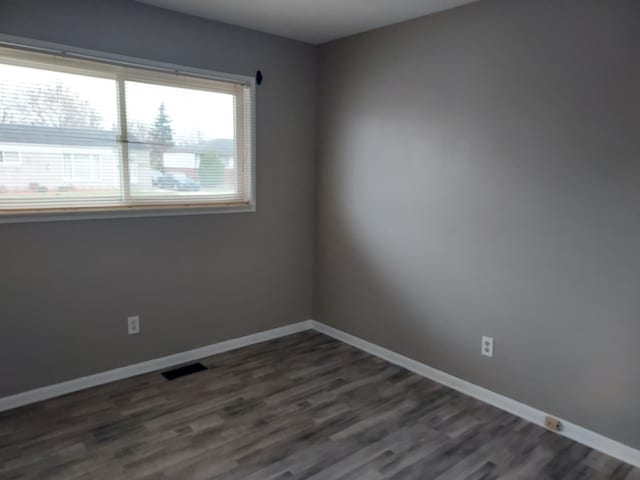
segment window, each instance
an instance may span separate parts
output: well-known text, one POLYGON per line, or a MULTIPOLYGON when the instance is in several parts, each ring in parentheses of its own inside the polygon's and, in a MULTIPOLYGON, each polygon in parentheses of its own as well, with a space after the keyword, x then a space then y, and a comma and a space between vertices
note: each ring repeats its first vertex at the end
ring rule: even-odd
POLYGON ((112 212, 177 213, 207 212, 228 209, 249 209, 253 204, 253 85, 250 79, 213 77, 207 72, 169 70, 165 68, 113 63, 0 47, 0 220, 21 216, 75 213, 83 214, 112 212))
POLYGON ((0 164, 6 164, 4 165, 15 164, 20 164, 20 156, 19 152, 15 151, 0 151, 0 164))
POLYGON ((100 155, 79 154, 77 153, 69 154, 63 154, 64 162, 64 179, 71 181, 83 181, 100 180, 100 155))

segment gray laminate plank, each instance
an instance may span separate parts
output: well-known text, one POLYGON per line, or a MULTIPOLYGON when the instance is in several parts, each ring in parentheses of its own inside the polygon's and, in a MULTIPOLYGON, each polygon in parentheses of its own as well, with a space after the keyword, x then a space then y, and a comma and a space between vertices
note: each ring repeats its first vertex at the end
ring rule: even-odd
POLYGON ((167 383, 157 372, 139 376, 0 414, 0 479, 94 480, 113 479, 150 480, 288 480, 427 479, 431 480, 556 479, 640 480, 640 471, 614 459, 321 334, 309 331, 202 359, 208 370, 167 383))

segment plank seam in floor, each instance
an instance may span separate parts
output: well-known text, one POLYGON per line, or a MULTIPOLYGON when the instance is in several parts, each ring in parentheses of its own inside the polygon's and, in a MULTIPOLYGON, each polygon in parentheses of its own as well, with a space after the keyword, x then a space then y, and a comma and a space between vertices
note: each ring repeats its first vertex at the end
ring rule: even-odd
MULTIPOLYGON (((545 413, 535 408, 486 389, 446 373, 350 334, 313 320, 309 320, 238 338, 169 356, 38 389, 0 399, 0 412, 36 402, 124 379, 236 349, 303 331, 313 329, 399 366, 522 418, 538 425, 542 424, 545 413)), ((640 451, 568 421, 561 419, 564 426, 561 435, 635 466, 640 466, 640 451)))

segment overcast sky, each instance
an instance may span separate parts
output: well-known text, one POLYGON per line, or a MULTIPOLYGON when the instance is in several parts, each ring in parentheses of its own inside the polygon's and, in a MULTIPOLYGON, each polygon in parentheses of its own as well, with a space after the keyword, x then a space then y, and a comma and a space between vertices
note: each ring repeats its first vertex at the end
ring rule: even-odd
MULTIPOLYGON (((158 112, 159 103, 164 102, 167 114, 171 117, 175 140, 179 143, 180 137, 194 137, 199 130, 205 139, 233 138, 233 95, 153 85, 127 81, 127 109, 128 121, 152 125, 158 112)), ((105 128, 109 129, 118 122, 117 107, 117 88, 114 80, 8 65, 0 65, 0 81, 16 90, 25 90, 37 85, 61 83, 73 91, 79 94, 82 99, 88 101, 101 117, 105 128)))

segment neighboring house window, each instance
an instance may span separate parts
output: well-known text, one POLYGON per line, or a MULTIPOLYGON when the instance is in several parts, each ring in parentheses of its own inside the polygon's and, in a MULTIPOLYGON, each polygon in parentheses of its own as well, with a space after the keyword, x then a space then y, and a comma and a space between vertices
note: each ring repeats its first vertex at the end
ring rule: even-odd
POLYGON ((100 180, 100 155, 82 154, 63 154, 64 162, 64 179, 70 181, 85 181, 100 180))
POLYGON ((254 156, 253 79, 192 71, 172 70, 162 66, 109 63, 81 58, 0 47, 0 165, 16 165, 0 174, 0 222, 19 217, 36 218, 71 213, 109 215, 105 212, 144 214, 206 213, 221 209, 252 210, 254 203, 254 156))
POLYGON ((8 165, 13 164, 20 164, 20 153, 15 151, 0 151, 0 164, 8 165))

